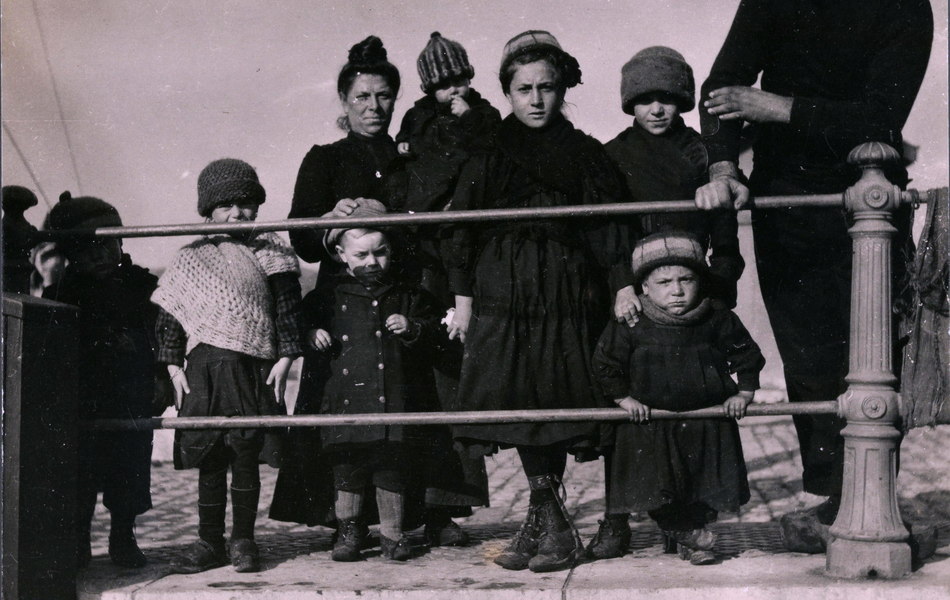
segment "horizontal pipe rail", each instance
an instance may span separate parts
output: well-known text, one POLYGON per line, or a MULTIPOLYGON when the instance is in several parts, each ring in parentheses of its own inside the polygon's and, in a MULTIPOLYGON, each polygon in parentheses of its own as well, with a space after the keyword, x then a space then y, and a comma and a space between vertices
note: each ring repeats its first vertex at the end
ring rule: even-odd
MULTIPOLYGON (((427 212, 423 213, 395 213, 380 217, 302 218, 241 223, 222 223, 113 227, 103 227, 92 230, 76 230, 41 233, 51 239, 66 236, 91 236, 123 238, 221 234, 243 232, 289 231, 303 229, 326 229, 340 227, 406 226, 449 223, 461 223, 562 218, 617 216, 670 212, 694 212, 698 210, 693 200, 640 202, 558 207, 427 212)), ((843 194, 759 197, 754 200, 754 209, 766 209, 800 207, 844 207, 843 194)), ((915 190, 902 191, 902 202, 917 204, 929 198, 935 190, 927 190, 922 193, 915 190)))
MULTIPOLYGON (((311 415, 236 417, 181 417, 141 419, 101 419, 82 422, 83 429, 100 431, 108 430, 187 429, 223 429, 389 425, 443 425, 542 422, 613 421, 630 421, 629 413, 619 408, 597 409, 558 409, 534 410, 399 413, 395 414, 311 415)), ((838 414, 838 401, 808 402, 750 405, 746 413, 748 417, 812 414, 838 414)), ((713 418, 726 416, 723 406, 680 412, 651 409, 651 420, 713 418)))

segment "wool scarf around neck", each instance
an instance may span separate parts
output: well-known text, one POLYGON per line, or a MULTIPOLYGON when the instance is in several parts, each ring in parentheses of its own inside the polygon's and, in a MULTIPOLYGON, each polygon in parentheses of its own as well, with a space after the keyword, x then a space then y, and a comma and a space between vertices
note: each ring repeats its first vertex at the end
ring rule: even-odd
POLYGON ((682 315, 674 315, 660 309, 648 296, 644 295, 640 297, 642 307, 645 314, 650 320, 658 324, 664 325, 687 326, 696 324, 704 320, 713 308, 712 302, 709 298, 705 298, 694 308, 682 315))
POLYGON ((503 120, 496 135, 499 151, 524 168, 539 181, 564 193, 576 201, 585 200, 584 185, 595 180, 609 198, 621 198, 621 184, 600 144, 576 128, 562 115, 555 116, 553 122, 542 128, 532 128, 525 125, 511 113, 503 120))

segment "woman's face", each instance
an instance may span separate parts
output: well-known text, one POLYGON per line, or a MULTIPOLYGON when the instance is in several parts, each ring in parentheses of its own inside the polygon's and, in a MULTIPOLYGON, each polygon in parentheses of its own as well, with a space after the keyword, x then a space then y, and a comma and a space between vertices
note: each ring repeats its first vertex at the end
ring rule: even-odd
POLYGON ((559 112, 563 101, 564 93, 559 84, 556 69, 548 62, 543 60, 518 66, 510 85, 506 96, 511 105, 513 113, 519 121, 531 128, 540 128, 549 124, 559 112))
POLYGON ((371 137, 387 133, 392 117, 395 100, 395 94, 383 76, 374 74, 362 74, 357 76, 346 95, 341 94, 340 99, 347 119, 352 131, 362 136, 371 137))

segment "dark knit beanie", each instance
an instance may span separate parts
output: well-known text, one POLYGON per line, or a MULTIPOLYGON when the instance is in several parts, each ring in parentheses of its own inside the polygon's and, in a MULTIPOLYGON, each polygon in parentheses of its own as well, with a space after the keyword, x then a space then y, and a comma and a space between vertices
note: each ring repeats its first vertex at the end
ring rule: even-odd
POLYGON ((474 76, 474 69, 469 62, 467 54, 462 45, 457 42, 443 38, 439 32, 433 32, 425 48, 419 56, 417 62, 418 71, 422 82, 421 86, 424 93, 428 94, 439 88, 443 84, 455 78, 464 77, 470 79, 474 76))
POLYGON ((27 188, 16 185, 11 185, 2 187, 2 208, 4 213, 21 214, 30 208, 38 204, 38 200, 35 194, 27 188))
POLYGON ((514 37, 507 42, 504 48, 499 73, 504 85, 506 71, 515 60, 526 53, 537 51, 550 51, 559 58, 558 65, 562 79, 561 83, 567 88, 571 88, 581 83, 581 71, 577 60, 572 56, 563 50, 556 38, 550 32, 539 30, 529 30, 514 37))
POLYGON ((101 227, 122 227, 122 221, 116 208, 110 204, 98 198, 87 196, 73 198, 68 190, 59 196, 59 201, 49 212, 44 223, 44 229, 48 231, 56 231, 80 229, 95 229, 101 227))
POLYGON ((680 265, 688 267, 702 275, 707 272, 706 258, 699 240, 691 234, 685 232, 672 231, 655 234, 645 237, 636 244, 632 254, 632 270, 636 282, 640 283, 655 269, 661 266, 672 265, 680 265))
POLYGON ((253 167, 241 160, 229 158, 214 160, 204 168, 198 178, 198 211, 201 216, 208 217, 216 207, 225 204, 255 204, 259 206, 265 202, 266 192, 259 182, 257 174, 253 167))
POLYGON ((621 90, 622 108, 625 113, 633 115, 635 101, 638 97, 649 93, 662 92, 670 94, 676 98, 681 113, 690 112, 695 106, 695 84, 692 69, 681 54, 670 48, 662 46, 653 46, 640 51, 621 68, 621 90))

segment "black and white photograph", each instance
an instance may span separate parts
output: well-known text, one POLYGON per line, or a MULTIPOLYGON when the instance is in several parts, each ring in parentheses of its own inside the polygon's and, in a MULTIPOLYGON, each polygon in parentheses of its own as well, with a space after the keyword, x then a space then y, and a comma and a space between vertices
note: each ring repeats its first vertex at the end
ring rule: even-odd
POLYGON ((631 599, 946 598, 950 592, 950 131, 947 0, 384 0, 204 0, 5 0, 0 5, 0 90, 2 209, 2 598, 88 600, 312 598, 631 599))

